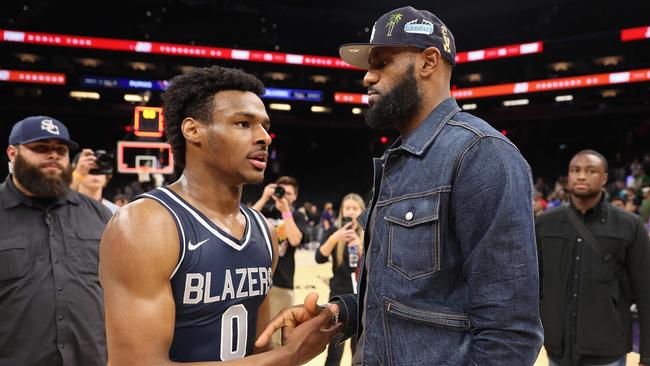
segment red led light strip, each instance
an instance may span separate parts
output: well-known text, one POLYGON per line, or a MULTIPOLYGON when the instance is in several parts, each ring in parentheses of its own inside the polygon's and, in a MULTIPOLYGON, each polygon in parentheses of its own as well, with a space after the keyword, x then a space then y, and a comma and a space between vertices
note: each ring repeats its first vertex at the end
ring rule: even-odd
POLYGON ((621 30, 621 41, 625 42, 630 41, 645 39, 650 39, 650 26, 645 26, 641 27, 625 29, 621 30))
MULTIPOLYGON (((46 33, 0 30, 0 42, 12 42, 56 46, 96 49, 116 51, 150 53, 166 55, 224 59, 257 62, 262 62, 332 68, 353 69, 359 69, 346 63, 341 58, 286 53, 198 46, 167 43, 92 37, 46 33)), ((456 53, 456 63, 462 63, 508 57, 518 56, 526 54, 541 53, 543 49, 543 42, 535 42, 456 53)))
POLYGON ((335 92, 334 99, 335 103, 339 103, 360 104, 368 104, 368 95, 366 94, 353 93, 349 93, 335 92))
MULTIPOLYGON (((457 99, 468 99, 519 94, 591 87, 608 85, 621 84, 650 81, 650 69, 638 69, 629 71, 588 75, 563 78, 547 79, 516 83, 503 84, 471 88, 456 89, 452 90, 452 95, 457 99)), ((356 93, 335 93, 335 103, 367 104, 367 95, 356 93)))
POLYGON ((339 58, 274 52, 222 48, 166 43, 79 36, 58 34, 0 30, 0 42, 11 42, 35 44, 41 45, 71 47, 119 51, 147 53, 180 56, 237 60, 244 61, 278 63, 331 68, 356 69, 339 58))
POLYGON ((13 70, 0 70, 0 81, 29 83, 40 84, 45 84, 64 85, 66 82, 66 78, 65 74, 59 73, 37 72, 13 70))
POLYGON ((520 44, 497 47, 480 50, 462 52, 456 53, 456 63, 462 63, 494 59, 519 56, 527 54, 543 53, 543 42, 531 42, 533 43, 520 44))

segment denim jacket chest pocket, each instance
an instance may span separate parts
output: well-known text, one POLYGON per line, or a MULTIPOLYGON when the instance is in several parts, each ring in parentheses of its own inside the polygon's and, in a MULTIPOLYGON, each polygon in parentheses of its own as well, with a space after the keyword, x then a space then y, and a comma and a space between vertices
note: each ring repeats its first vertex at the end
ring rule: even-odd
POLYGON ((440 192, 422 196, 405 198, 393 203, 387 208, 387 212, 384 218, 388 223, 388 266, 407 279, 412 280, 433 274, 440 269, 441 250, 440 241, 440 227, 439 218, 440 192))

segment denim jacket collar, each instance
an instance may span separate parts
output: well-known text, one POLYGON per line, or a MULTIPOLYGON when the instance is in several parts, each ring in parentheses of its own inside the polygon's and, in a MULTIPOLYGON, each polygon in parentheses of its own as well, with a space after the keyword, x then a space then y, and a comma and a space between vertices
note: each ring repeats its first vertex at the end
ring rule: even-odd
POLYGON ((415 155, 419 156, 423 155, 426 150, 432 143, 435 139, 444 125, 451 116, 461 110, 457 103, 453 97, 449 97, 441 102, 425 119, 418 127, 406 136, 400 136, 388 150, 405 150, 415 155))

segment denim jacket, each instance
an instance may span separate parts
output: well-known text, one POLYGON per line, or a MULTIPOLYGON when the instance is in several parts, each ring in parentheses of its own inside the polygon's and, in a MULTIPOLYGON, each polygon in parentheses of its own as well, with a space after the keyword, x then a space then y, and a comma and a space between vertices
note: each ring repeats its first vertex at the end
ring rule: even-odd
POLYGON ((379 159, 374 159, 374 180, 373 199, 359 220, 368 230, 369 215, 374 212, 374 223, 365 237, 366 261, 358 289, 359 299, 354 295, 344 295, 332 298, 340 304, 340 318, 345 324, 344 336, 364 335, 363 365, 533 365, 540 349, 543 335, 539 314, 538 268, 532 208, 532 185, 530 168, 515 146, 483 120, 461 111, 454 99, 450 97, 438 105, 415 131, 397 140, 379 159), (360 323, 365 310, 365 329, 360 323))

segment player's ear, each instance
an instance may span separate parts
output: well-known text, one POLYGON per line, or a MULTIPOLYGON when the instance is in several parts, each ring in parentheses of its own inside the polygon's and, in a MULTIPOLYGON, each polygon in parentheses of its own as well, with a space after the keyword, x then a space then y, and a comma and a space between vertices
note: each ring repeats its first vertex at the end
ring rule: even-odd
POLYGON ((186 140, 192 142, 198 142, 201 134, 202 127, 203 127, 201 123, 195 119, 191 117, 186 117, 182 122, 181 126, 181 130, 186 140))

